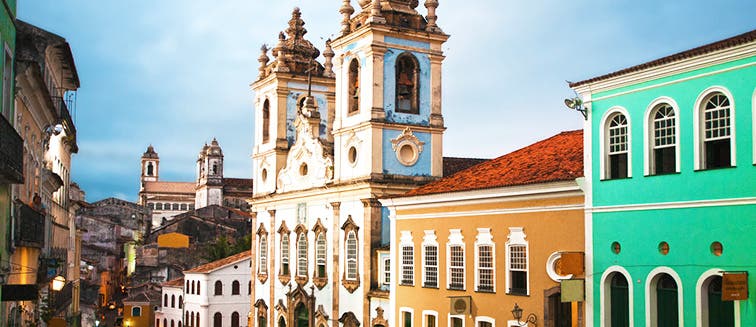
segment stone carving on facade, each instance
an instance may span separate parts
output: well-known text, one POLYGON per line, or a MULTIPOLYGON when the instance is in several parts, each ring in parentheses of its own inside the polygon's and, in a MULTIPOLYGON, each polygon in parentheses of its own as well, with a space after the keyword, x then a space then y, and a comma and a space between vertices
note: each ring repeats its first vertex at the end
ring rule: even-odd
POLYGON ((394 151, 399 162, 406 166, 411 166, 415 164, 419 158, 421 152, 422 153, 425 142, 420 141, 413 133, 409 126, 398 136, 391 140, 392 148, 394 151))
POLYGON ((342 323, 344 327, 358 327, 360 326, 360 322, 354 314, 350 311, 345 313, 340 317, 338 321, 342 323))
POLYGON ((317 310, 315 313, 315 326, 321 327, 322 326, 329 326, 329 316, 326 312, 322 304, 319 304, 317 310))
POLYGON ((277 192, 279 193, 325 186, 333 180, 333 156, 323 143, 318 137, 313 136, 312 128, 307 121, 308 118, 300 114, 295 122, 296 130, 296 139, 289 152, 287 157, 286 166, 279 172, 278 179, 277 192))
POLYGON ((371 326, 374 327, 382 326, 383 327, 389 327, 389 325, 388 321, 384 317, 384 309, 380 306, 376 308, 376 317, 371 320, 371 326))

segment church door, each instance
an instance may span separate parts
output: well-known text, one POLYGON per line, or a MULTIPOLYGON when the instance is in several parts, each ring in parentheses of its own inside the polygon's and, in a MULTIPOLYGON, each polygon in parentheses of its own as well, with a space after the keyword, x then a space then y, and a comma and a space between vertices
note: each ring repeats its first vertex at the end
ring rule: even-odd
POLYGON ((303 303, 300 303, 295 311, 295 326, 298 327, 309 327, 309 312, 303 303))

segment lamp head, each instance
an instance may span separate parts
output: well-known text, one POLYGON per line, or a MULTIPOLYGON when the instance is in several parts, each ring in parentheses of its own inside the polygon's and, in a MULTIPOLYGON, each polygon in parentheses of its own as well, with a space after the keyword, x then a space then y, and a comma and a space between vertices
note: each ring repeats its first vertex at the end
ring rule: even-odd
POLYGON ((52 284, 51 286, 54 291, 58 291, 62 290, 65 285, 66 281, 65 277, 58 275, 52 280, 52 284))
POLYGON ((513 310, 511 311, 513 315, 513 318, 518 321, 522 318, 522 314, 523 310, 515 303, 513 310))

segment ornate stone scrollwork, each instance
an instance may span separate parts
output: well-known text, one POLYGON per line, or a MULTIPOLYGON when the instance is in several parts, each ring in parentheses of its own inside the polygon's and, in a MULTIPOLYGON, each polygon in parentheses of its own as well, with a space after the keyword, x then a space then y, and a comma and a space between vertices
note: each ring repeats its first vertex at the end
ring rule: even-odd
POLYGON ((424 142, 420 141, 413 133, 409 126, 398 136, 391 140, 392 148, 396 155, 397 160, 405 166, 411 166, 415 164, 419 158, 420 154, 423 150, 424 142))

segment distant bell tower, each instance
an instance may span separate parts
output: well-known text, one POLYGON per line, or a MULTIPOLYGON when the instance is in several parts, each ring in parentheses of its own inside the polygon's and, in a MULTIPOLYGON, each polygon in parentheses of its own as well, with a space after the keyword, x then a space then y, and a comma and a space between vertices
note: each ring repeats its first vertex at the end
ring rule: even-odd
POLYGON ((197 189, 195 197, 195 207, 200 208, 212 205, 223 205, 223 155, 221 147, 214 137, 210 145, 205 144, 199 154, 197 161, 197 189))
POLYGON ((425 18, 416 11, 418 0, 358 0, 361 10, 357 15, 349 0, 344 0, 340 10, 342 17, 340 36, 330 42, 336 57, 333 65, 336 78, 336 112, 333 126, 335 179, 336 183, 382 175, 409 179, 441 177, 443 172, 442 139, 445 128, 441 108, 441 83, 443 54, 442 46, 449 36, 436 25, 438 0, 425 0, 424 5, 429 12, 425 18))
POLYGON ((159 180, 159 162, 160 162, 158 154, 154 149, 152 145, 149 145, 146 151, 141 158, 141 176, 140 191, 144 191, 145 182, 155 182, 159 180))
POLYGON ((333 145, 332 129, 334 116, 335 101, 334 78, 332 67, 333 52, 330 47, 330 41, 326 41, 323 64, 315 60, 321 53, 312 43, 304 38, 307 31, 304 27, 305 23, 299 8, 294 8, 286 31, 280 33, 276 45, 271 49, 264 45, 261 50, 259 73, 258 79, 250 85, 254 93, 255 118, 253 155, 254 179, 254 196, 260 196, 276 192, 278 186, 277 176, 286 164, 287 156, 296 136, 295 120, 305 105, 305 99, 309 88, 318 112, 313 117, 319 116, 318 137, 324 144, 333 145), (269 50, 273 59, 268 56, 269 50))

